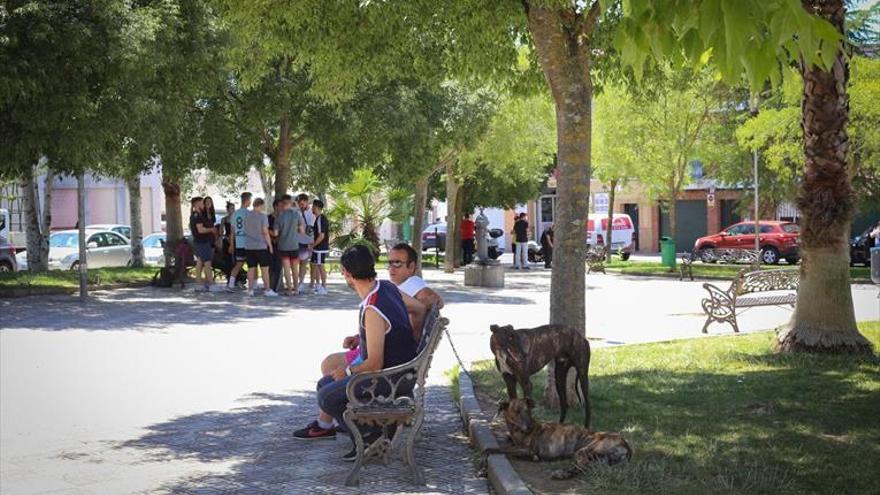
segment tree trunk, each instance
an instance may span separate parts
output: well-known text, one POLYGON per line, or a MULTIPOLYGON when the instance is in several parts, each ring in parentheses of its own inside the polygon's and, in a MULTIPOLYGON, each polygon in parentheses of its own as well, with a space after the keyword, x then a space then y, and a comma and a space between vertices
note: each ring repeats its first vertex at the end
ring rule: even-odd
POLYGON ((85 226, 87 222, 85 210, 85 189, 84 172, 80 171, 77 177, 78 238, 79 256, 79 291, 81 300, 85 300, 88 296, 88 260, 86 230, 85 226))
POLYGON ((127 184, 129 195, 130 223, 131 229, 131 266, 136 267, 144 267, 143 228, 141 213, 141 181, 140 174, 136 174, 131 178, 127 180, 127 184))
POLYGON ((173 263, 177 245, 183 238, 183 224, 181 206, 181 188, 179 178, 163 174, 163 180, 162 184, 165 197, 166 223, 166 242, 164 250, 165 262, 165 267, 170 267, 173 263))
POLYGON ((607 219, 605 242, 606 248, 606 261, 610 263, 612 256, 612 245, 614 204, 616 189, 619 179, 612 179, 610 182, 609 203, 607 219))
POLYGON ((456 212, 456 208, 458 193, 460 187, 456 180, 454 172, 454 162, 450 162, 446 167, 447 183, 447 195, 446 200, 447 208, 445 253, 444 266, 444 271, 452 274, 455 270, 455 237, 454 233, 457 223, 456 212))
MULTIPOLYGON (((456 197, 455 214, 456 222, 453 228, 455 253, 454 259, 456 268, 460 267, 463 257, 463 252, 461 244, 461 233, 459 225, 463 216, 464 203, 467 195, 467 186, 461 186, 456 197)), ((447 235, 449 235, 449 228, 447 225, 447 235)))
POLYGON ((424 217, 426 206, 428 190, 428 178, 418 179, 415 184, 414 200, 413 205, 413 238, 411 244, 418 256, 418 262, 417 275, 421 276, 422 244, 422 232, 424 228, 424 217))
POLYGON ((48 270, 48 235, 44 235, 44 231, 48 233, 48 227, 44 225, 41 229, 40 218, 40 207, 37 194, 37 186, 35 178, 35 168, 30 165, 21 180, 22 204, 25 218, 26 242, 28 270, 32 272, 44 272, 48 270))
MULTIPOLYGON (((290 184, 291 171, 290 164, 290 154, 292 146, 290 132, 290 123, 288 115, 284 115, 280 120, 279 125, 279 137, 273 158, 273 163, 275 170, 274 193, 274 198, 279 198, 286 194, 290 184)), ((273 203, 267 198, 270 207, 273 203)))
POLYGON ((41 231, 43 239, 40 245, 40 258, 44 260, 48 263, 49 251, 49 237, 51 233, 52 211, 52 200, 54 189, 54 175, 51 168, 47 168, 42 205, 42 212, 41 231))
MULTIPOLYGON (((801 66, 804 84, 802 106, 802 125, 804 136, 805 172, 799 190, 797 203, 802 215, 800 238, 801 262, 797 305, 790 321, 778 334, 776 346, 779 351, 869 354, 873 352, 871 343, 859 333, 856 323, 850 285, 848 238, 854 200, 847 168, 848 139, 845 127, 848 119, 848 98, 847 94, 848 66, 844 53, 839 50, 833 68, 827 72, 815 66, 801 66)), ((840 33, 844 33, 845 6, 843 1, 803 0, 804 8, 832 23, 840 33)))
MULTIPOLYGON (((591 110, 592 83, 590 77, 590 36, 599 12, 599 4, 595 2, 586 14, 576 14, 574 6, 562 7, 527 5, 528 26, 533 38, 541 66, 555 103, 557 131, 557 208, 555 230, 554 268, 551 275, 550 322, 571 326, 586 335, 585 320, 585 277, 586 227, 590 186, 591 110)), ((545 390, 545 401, 552 407, 558 407, 553 367, 549 365, 545 390)), ((570 373, 567 386, 569 398, 575 398, 573 373, 570 373)))

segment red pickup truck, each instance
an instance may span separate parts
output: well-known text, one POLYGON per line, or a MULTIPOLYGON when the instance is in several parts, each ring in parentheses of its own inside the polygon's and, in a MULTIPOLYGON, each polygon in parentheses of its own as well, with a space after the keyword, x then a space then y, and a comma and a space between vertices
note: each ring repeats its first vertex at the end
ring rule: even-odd
MULTIPOLYGON (((790 264, 796 264, 799 260, 799 225, 790 222, 776 221, 759 221, 759 244, 761 251, 761 261, 766 264, 776 264, 783 258, 790 264)), ((755 223, 750 221, 735 224, 716 234, 703 237, 697 239, 694 247, 695 251, 715 248, 722 249, 731 248, 754 249, 755 243, 755 223)))

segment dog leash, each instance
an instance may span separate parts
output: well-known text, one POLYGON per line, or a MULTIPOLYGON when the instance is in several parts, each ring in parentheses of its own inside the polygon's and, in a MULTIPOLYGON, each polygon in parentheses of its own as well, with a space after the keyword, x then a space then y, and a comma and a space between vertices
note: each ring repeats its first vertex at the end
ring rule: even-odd
POLYGON ((447 341, 448 341, 456 359, 458 361, 460 368, 468 377, 472 383, 476 383, 473 378, 460 356, 450 334, 448 328, 444 328, 445 333, 447 336, 447 341))

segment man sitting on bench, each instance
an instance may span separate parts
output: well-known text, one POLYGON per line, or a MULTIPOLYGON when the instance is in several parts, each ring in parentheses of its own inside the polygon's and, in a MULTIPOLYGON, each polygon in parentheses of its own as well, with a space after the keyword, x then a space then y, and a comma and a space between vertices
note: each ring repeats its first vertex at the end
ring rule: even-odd
MULTIPOLYGON (((414 298, 428 307, 435 305, 442 309, 444 303, 442 297, 427 286, 423 279, 415 274, 418 268, 418 257, 414 249, 406 243, 398 243, 388 253, 388 269, 391 280, 403 294, 404 299, 408 297, 414 298)), ((321 364, 321 370, 322 376, 331 375, 335 370, 360 363, 359 335, 355 335, 344 338, 343 347, 349 351, 333 353, 327 356, 321 364)), ((294 437, 301 440, 324 439, 330 439, 335 438, 338 425, 333 425, 333 418, 325 412, 321 411, 317 420, 294 433, 294 437)), ((417 343, 422 332, 421 324, 416 324, 411 320, 411 326, 419 331, 414 333, 414 339, 417 343)))
MULTIPOLYGON (((348 404, 346 388, 352 374, 377 371, 408 362, 416 356, 418 343, 414 340, 410 317, 421 325, 427 309, 422 303, 401 293, 392 282, 376 280, 374 259, 369 249, 362 245, 350 247, 341 257, 342 273, 348 285, 362 298, 358 319, 360 350, 360 362, 335 370, 332 374, 324 376, 318 383, 318 405, 338 423, 343 424, 342 416, 348 404)), ((369 444, 381 435, 377 429, 366 429, 365 442, 369 444)), ((342 458, 347 461, 353 461, 356 456, 356 448, 342 458)), ((376 393, 390 393, 386 384, 377 388, 376 393)), ((312 429, 310 425, 294 434, 296 438, 303 438, 299 433, 312 429)))

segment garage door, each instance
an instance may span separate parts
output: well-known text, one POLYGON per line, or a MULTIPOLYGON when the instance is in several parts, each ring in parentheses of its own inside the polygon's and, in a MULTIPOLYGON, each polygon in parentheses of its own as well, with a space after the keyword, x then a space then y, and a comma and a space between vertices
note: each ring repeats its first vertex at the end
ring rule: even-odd
MULTIPOLYGON (((676 213, 677 217, 676 234, 674 238, 676 242, 676 250, 679 252, 691 251, 697 238, 707 235, 707 208, 706 201, 702 200, 680 200, 676 202, 676 213)), ((669 235, 669 214, 661 209, 660 217, 661 221, 661 237, 669 235)))

